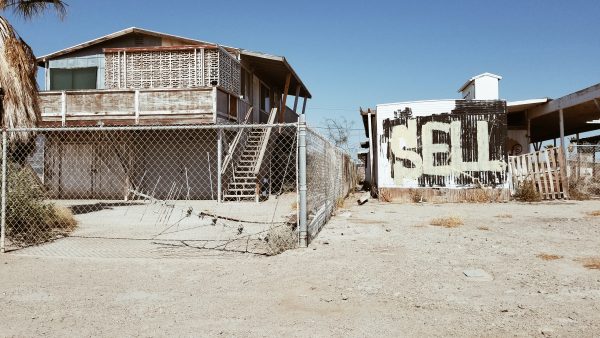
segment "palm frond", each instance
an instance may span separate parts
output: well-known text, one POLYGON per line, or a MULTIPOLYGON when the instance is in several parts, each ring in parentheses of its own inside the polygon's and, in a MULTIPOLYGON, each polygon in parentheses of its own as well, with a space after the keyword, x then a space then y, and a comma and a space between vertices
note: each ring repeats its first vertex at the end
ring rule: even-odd
MULTIPOLYGON (((6 19, 0 16, 0 86, 4 94, 1 106, 2 114, 1 121, 4 128, 25 128, 37 126, 39 107, 37 82, 36 79, 37 67, 33 53, 31 49, 17 34, 13 28, 6 19)), ((11 138, 15 137, 24 142, 29 141, 31 135, 24 133, 12 133, 11 138)))
POLYGON ((15 15, 23 17, 25 19, 30 19, 41 14, 51 7, 53 7, 56 12, 61 19, 66 15, 66 8, 67 4, 61 0, 0 0, 0 10, 12 10, 15 15))

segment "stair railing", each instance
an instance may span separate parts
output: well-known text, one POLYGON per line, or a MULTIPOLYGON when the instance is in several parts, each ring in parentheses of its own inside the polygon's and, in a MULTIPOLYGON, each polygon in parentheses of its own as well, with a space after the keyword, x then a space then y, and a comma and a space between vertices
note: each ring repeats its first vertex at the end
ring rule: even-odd
MULTIPOLYGON (((265 132, 261 139, 261 146, 259 155, 254 168, 254 174, 257 175, 259 174, 262 163, 268 143, 272 129, 272 127, 267 127, 265 132)), ((272 108, 269 117, 267 124, 273 124, 275 118, 277 114, 277 108, 272 108)))
MULTIPOLYGON (((231 161, 235 152, 236 149, 243 135, 243 134, 247 133, 247 128, 240 128, 240 129, 234 138, 234 139, 230 145, 226 156, 223 162, 222 167, 222 171, 224 172, 231 161)), ((245 117, 242 123, 242 125, 246 125, 248 122, 249 118, 251 115, 253 109, 254 108, 250 107, 247 112, 245 117)))

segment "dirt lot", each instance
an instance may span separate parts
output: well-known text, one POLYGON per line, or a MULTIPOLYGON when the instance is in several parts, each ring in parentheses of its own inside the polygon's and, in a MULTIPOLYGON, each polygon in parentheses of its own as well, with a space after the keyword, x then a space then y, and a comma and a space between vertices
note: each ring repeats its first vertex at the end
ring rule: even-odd
POLYGON ((363 206, 352 206, 338 213, 309 248, 290 251, 274 257, 239 254, 217 255, 198 249, 186 258, 64 258, 53 256, 30 256, 17 252, 0 256, 0 331, 2 336, 156 336, 167 335, 192 336, 391 336, 407 335, 504 336, 510 335, 597 336, 600 331, 600 270, 584 267, 593 257, 600 259, 600 217, 587 214, 600 208, 600 201, 523 204, 385 204, 370 201, 363 206), (453 228, 430 225, 432 218, 454 216, 464 223, 453 228))

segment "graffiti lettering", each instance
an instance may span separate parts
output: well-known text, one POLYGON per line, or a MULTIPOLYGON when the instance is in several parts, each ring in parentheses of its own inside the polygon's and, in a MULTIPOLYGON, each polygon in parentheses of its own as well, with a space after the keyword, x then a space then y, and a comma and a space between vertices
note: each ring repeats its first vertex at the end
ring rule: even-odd
POLYGON ((447 176, 461 172, 484 171, 500 172, 505 170, 506 165, 503 161, 490 159, 488 121, 477 121, 476 126, 477 161, 465 161, 463 158, 461 121, 453 121, 449 123, 433 121, 423 124, 421 130, 421 154, 417 151, 418 145, 418 138, 417 123, 415 119, 407 119, 407 125, 396 125, 392 127, 390 138, 390 148, 395 158, 392 162, 395 183, 401 184, 404 179, 417 179, 423 175, 447 176), (434 132, 440 132, 450 135, 450 143, 434 143, 434 132), (435 159, 438 154, 445 155, 448 160, 443 164, 436 163, 435 159), (410 162, 412 166, 406 166, 406 162, 410 162))

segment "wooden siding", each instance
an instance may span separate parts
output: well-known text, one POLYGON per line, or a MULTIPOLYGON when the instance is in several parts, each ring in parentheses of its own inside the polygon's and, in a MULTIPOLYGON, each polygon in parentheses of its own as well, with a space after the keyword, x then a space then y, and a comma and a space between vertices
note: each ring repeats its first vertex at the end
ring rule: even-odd
POLYGON ((105 124, 110 125, 133 125, 138 124, 147 125, 183 124, 212 123, 214 114, 212 88, 177 90, 170 89, 154 90, 95 90, 56 92, 40 92, 41 120, 42 126, 57 126, 64 125, 68 126, 105 124))

